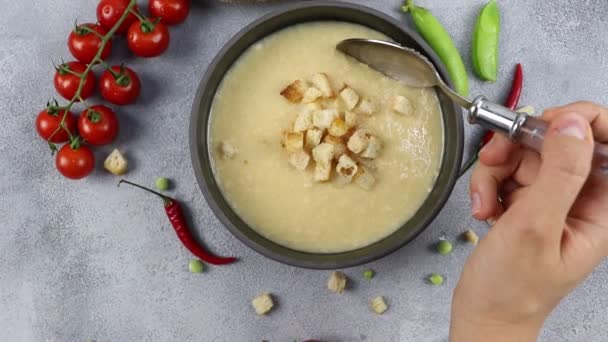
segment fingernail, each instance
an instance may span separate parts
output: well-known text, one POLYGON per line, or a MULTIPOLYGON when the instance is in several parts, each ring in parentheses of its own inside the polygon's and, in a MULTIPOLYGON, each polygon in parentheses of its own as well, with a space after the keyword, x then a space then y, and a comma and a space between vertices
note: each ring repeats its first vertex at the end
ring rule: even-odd
POLYGON ((480 196, 477 192, 473 192, 471 195, 471 210, 473 215, 476 215, 481 209, 481 200, 480 196))
POLYGON ((583 118, 573 113, 571 114, 565 114, 569 117, 563 119, 557 124, 556 128, 557 132, 561 135, 572 137, 582 140, 585 140, 587 128, 587 125, 583 118))

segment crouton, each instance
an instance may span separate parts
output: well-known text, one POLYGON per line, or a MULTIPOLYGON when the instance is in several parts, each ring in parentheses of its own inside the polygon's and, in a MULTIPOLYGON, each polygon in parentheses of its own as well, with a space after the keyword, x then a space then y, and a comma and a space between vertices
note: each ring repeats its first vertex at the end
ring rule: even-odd
POLYGON ((114 149, 107 157, 104 162, 104 168, 111 173, 115 175, 122 175, 126 173, 128 168, 128 163, 124 156, 120 152, 118 149, 114 149))
POLYGON ((334 120, 339 117, 339 112, 335 109, 323 109, 313 113, 313 125, 318 128, 323 129, 328 129, 334 120))
POLYGON ((348 128, 344 120, 340 118, 335 118, 332 122, 328 130, 329 134, 334 135, 332 136, 340 137, 346 134, 348 130, 348 128))
POLYGON ((479 238, 478 236, 473 230, 469 229, 464 233, 464 237, 466 240, 474 245, 476 245, 478 244, 479 238))
POLYGON ((344 292, 346 288, 347 282, 347 278, 344 273, 335 271, 330 274, 327 285, 328 289, 333 292, 336 293, 340 294, 344 292))
POLYGON ((367 131, 363 129, 358 129, 360 130, 355 131, 353 135, 349 139, 347 145, 348 149, 354 153, 358 154, 362 152, 367 148, 369 140, 370 135, 367 131))
POLYGON ((313 175, 313 180, 316 182, 325 182, 331 179, 331 170, 332 168, 331 163, 327 164, 324 164, 316 163, 313 175))
POLYGON ((319 89, 323 95, 322 96, 326 98, 334 97, 334 92, 332 88, 328 77, 327 74, 323 73, 318 73, 314 75, 313 74, 311 81, 315 87, 319 89))
POLYGON ((296 152, 302 149, 303 149, 304 139, 304 134, 301 132, 286 132, 284 135, 284 139, 283 144, 287 151, 292 152, 296 152))
POLYGON ((318 164, 331 164, 331 160, 333 159, 334 153, 334 145, 326 142, 320 144, 312 150, 313 160, 318 164))
POLYGON ((357 163, 353 160, 346 154, 342 154, 339 158, 338 163, 336 169, 337 174, 344 178, 348 182, 352 181, 352 179, 355 175, 357 173, 358 169, 357 163))
POLYGON ((358 172, 355 174, 354 179, 354 183, 358 185, 360 187, 365 190, 371 190, 375 183, 375 177, 371 174, 370 170, 365 167, 359 167, 358 172))
POLYGON ((274 306, 274 304, 271 295, 268 293, 264 293, 254 298, 251 303, 257 315, 266 315, 274 306))
POLYGON ((303 132, 307 130, 312 127, 313 123, 313 112, 314 111, 309 108, 304 108, 297 116, 293 126, 293 130, 296 132, 303 132))
POLYGON ((238 152, 238 151, 233 145, 228 142, 224 141, 223 140, 220 144, 219 148, 221 156, 224 159, 232 159, 238 152))
POLYGON ((375 159, 379 156, 382 145, 381 140, 374 136, 369 136, 368 141, 367 147, 361 152, 360 157, 371 159, 375 159))
POLYGON ((392 104, 392 109, 395 113, 403 115, 409 115, 413 114, 413 110, 412 105, 408 98, 405 97, 405 96, 397 95, 393 97, 392 104))
POLYGON ((306 151, 300 150, 300 151, 290 154, 289 158, 289 162, 294 168, 298 170, 303 171, 307 168, 310 161, 310 156, 306 151))
POLYGON ((302 102, 305 103, 310 103, 315 101, 319 98, 323 96, 323 94, 320 90, 313 86, 314 87, 309 87, 303 95, 302 102))
POLYGON ((369 99, 362 99, 357 108, 356 109, 357 112, 366 115, 370 116, 376 113, 378 109, 376 103, 369 99))
POLYGON ((317 101, 316 101, 314 102, 313 102, 306 104, 304 108, 307 110, 311 111, 313 113, 316 111, 323 109, 322 105, 317 101))
POLYGON ((307 89, 307 86, 305 82, 301 80, 296 80, 289 85, 279 93, 290 102, 295 103, 300 103, 307 89))
POLYGON ((358 122, 357 114, 355 112, 349 111, 345 111, 344 115, 344 119, 345 123, 348 128, 352 128, 356 126, 357 126, 358 122))
POLYGON ((358 103, 360 98, 358 94, 351 88, 347 86, 340 92, 340 97, 343 101, 345 104, 348 110, 352 110, 356 107, 358 103))
POLYGON ((342 154, 346 152, 346 146, 341 138, 330 135, 326 135, 323 139, 323 142, 326 143, 330 144, 334 146, 334 154, 333 158, 338 159, 342 154))
POLYGON ((381 295, 370 300, 370 307, 373 312, 380 315, 387 311, 388 307, 384 299, 381 295))
POLYGON ((320 144, 322 138, 323 132, 320 128, 312 127, 306 131, 306 142, 305 144, 307 148, 312 149, 320 144))

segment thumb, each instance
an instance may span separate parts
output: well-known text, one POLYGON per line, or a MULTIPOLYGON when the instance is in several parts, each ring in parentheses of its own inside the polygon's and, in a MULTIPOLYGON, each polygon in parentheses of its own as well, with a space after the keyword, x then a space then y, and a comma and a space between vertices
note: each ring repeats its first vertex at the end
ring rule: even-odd
POLYGON ((566 113, 555 118, 550 124, 543 143, 541 155, 542 161, 536 181, 533 185, 530 193, 534 194, 533 205, 536 209, 543 226, 561 230, 571 208, 576 200, 590 173, 593 153, 593 135, 589 122, 583 117, 575 113, 566 113))

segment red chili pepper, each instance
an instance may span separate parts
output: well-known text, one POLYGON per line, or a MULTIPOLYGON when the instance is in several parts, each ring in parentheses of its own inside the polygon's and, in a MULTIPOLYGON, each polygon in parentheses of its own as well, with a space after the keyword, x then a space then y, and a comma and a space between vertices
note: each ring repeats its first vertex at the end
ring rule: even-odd
POLYGON ((125 180, 120 180, 119 184, 124 183, 134 186, 159 196, 163 200, 167 216, 176 233, 183 245, 185 247, 194 255, 207 263, 215 265, 223 265, 233 263, 239 259, 232 257, 221 257, 213 255, 207 251, 197 243, 187 225, 180 203, 174 199, 145 187, 125 180))
MULTIPOLYGON (((523 67, 519 62, 516 66, 515 74, 512 83, 510 92, 504 106, 514 111, 519 102, 519 101, 523 87, 523 67)), ((484 136, 482 140, 481 146, 485 145, 491 140, 494 135, 494 131, 488 131, 484 136)))

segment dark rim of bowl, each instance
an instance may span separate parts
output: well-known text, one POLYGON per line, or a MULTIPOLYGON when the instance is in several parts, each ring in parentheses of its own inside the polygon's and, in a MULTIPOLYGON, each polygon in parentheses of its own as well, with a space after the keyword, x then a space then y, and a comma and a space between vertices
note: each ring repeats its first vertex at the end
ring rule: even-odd
POLYGON ((246 245, 261 254, 276 261, 294 266, 315 269, 332 269, 352 267, 373 261, 388 255, 405 245, 419 235, 434 219, 441 210, 450 196, 457 179, 462 159, 464 137, 462 109, 438 92, 444 127, 444 147, 440 170, 431 192, 413 217, 390 235, 370 245, 346 252, 322 254, 311 253, 294 250, 267 239, 253 229, 237 215, 225 199, 213 174, 209 152, 208 135, 209 117, 213 99, 224 75, 238 58, 244 52, 254 43, 275 32, 298 23, 330 20, 356 23, 382 32, 399 43, 404 43, 385 31, 390 30, 406 37, 410 44, 418 45, 420 51, 430 59, 437 68, 443 78, 451 85, 451 81, 442 63, 433 51, 419 35, 408 28, 404 22, 400 22, 385 14, 365 6, 334 1, 308 1, 289 4, 250 23, 227 42, 209 65, 198 87, 192 109, 189 133, 190 149, 193 167, 197 181, 209 206, 222 224, 236 237, 246 245), (369 25, 369 21, 375 21, 377 25, 384 25, 384 32, 369 25), (270 25, 270 29, 261 28, 264 34, 250 33, 265 25, 270 25), (284 16, 296 17, 294 22, 281 22, 284 16), (220 76, 216 73, 219 65, 223 70, 220 76), (204 97, 206 108, 200 108, 204 97), (450 127, 446 121, 455 120, 450 127), (226 62, 228 56, 231 60, 226 62))

